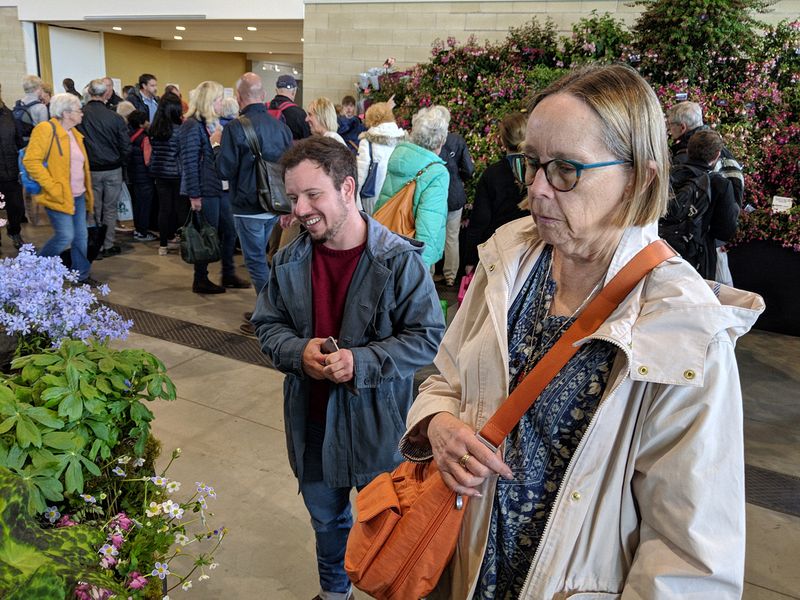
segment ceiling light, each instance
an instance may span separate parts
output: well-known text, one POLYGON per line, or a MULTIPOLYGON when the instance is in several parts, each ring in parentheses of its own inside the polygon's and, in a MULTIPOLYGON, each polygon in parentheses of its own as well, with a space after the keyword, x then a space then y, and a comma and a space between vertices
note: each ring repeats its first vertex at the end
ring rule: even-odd
POLYGON ((247 29, 249 31, 257 31, 257 27, 252 26, 248 26, 247 29))
POLYGON ((303 42, 304 42, 304 38, 300 38, 300 41, 303 42))
POLYGON ((235 36, 232 38, 236 41, 241 41, 244 39, 240 36, 235 36))
POLYGON ((266 65, 262 65, 262 70, 267 70, 267 66, 266 65))
POLYGON ((270 55, 274 53, 271 51, 268 52, 270 55))
POLYGON ((183 37, 179 35, 175 35, 172 37, 176 40, 182 40, 183 38, 183 37))
POLYGON ((299 74, 298 73, 297 69, 293 69, 293 74, 295 75, 299 74))
POLYGON ((185 31, 186 29, 186 27, 184 26, 176 26, 175 29, 179 31, 185 31))
POLYGON ((115 31, 122 31, 122 27, 116 26, 115 26, 111 28, 115 31))
POLYGON ((281 70, 276 64, 275 70, 276 72, 280 72, 281 70))

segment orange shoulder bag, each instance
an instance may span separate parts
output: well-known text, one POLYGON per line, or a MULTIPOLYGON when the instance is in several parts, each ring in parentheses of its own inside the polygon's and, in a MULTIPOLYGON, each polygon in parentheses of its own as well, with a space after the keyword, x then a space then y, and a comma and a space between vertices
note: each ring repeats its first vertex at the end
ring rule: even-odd
POLYGON ((416 233, 415 224, 415 216, 413 206, 417 180, 429 167, 438 163, 433 162, 419 170, 413 178, 406 183, 371 216, 390 230, 403 236, 414 239, 416 233))
MULTIPOLYGON (((402 462, 393 472, 379 475, 359 493, 356 501, 357 519, 349 535, 345 558, 345 570, 356 587, 379 600, 417 600, 426 596, 433 590, 455 551, 468 498, 456 494, 445 485, 435 462, 431 460, 425 463, 402 462)), ((641 250, 599 293, 498 409, 477 435, 491 449, 496 450, 549 383, 578 350, 577 342, 594 333, 638 283, 661 262, 675 256, 675 252, 661 239, 641 250)))

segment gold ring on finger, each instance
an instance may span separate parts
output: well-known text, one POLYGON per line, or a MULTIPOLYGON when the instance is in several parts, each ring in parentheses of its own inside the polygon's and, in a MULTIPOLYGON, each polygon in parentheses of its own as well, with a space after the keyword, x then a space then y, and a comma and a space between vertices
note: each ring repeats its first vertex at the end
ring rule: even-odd
POLYGON ((469 453, 464 454, 459 460, 459 464, 466 470, 467 470, 467 464, 469 460, 473 456, 469 453))

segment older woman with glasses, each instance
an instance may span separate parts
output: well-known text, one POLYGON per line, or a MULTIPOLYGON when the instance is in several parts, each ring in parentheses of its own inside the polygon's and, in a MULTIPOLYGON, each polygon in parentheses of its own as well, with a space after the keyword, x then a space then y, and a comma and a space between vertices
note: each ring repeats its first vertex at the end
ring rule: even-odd
POLYGON ((93 210, 93 198, 89 165, 82 134, 74 127, 82 122, 83 115, 80 100, 69 92, 53 95, 50 102, 51 120, 37 124, 33 131, 22 162, 30 175, 42 188, 41 194, 34 196, 35 200, 45 208, 53 230, 53 235, 40 250, 41 256, 57 256, 70 247, 72 268, 78 272, 79 282, 95 286, 99 283, 89 276, 90 263, 87 257, 88 238, 86 213, 93 210))
POLYGON ((519 219, 499 228, 482 248, 473 283, 434 360, 439 373, 426 380, 411 410, 401 449, 410 460, 435 460, 446 484, 457 493, 470 497, 454 558, 431 598, 475 599, 634 598, 740 598, 743 584, 744 518, 742 407, 734 340, 748 330, 764 307, 757 295, 707 283, 679 256, 664 261, 645 277, 594 332, 582 339, 577 351, 538 396, 495 452, 475 434, 612 278, 640 250, 658 238, 657 222, 668 202, 668 155, 663 117, 655 94, 637 72, 622 65, 574 71, 538 95, 532 104, 524 144, 528 201, 533 219, 519 219))

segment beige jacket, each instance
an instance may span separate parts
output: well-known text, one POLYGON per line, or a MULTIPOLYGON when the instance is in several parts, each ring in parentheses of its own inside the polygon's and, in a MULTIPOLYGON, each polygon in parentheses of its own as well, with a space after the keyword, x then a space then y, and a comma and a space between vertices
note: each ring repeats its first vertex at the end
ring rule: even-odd
MULTIPOLYGON (((747 332, 765 306, 758 295, 704 282, 688 264, 676 257, 657 267, 591 337, 614 343, 619 349, 603 399, 568 467, 521 596, 529 600, 668 599, 740 599, 743 585, 745 520, 742 401, 734 350, 735 339, 747 332)), ((530 217, 506 224, 480 250, 480 265, 465 300, 444 339, 435 361, 440 374, 426 380, 407 418, 408 430, 427 416, 447 410, 478 430, 508 395, 507 311, 515 281, 526 278, 542 246, 530 217)), ((492 478, 483 484, 483 497, 470 501, 455 556, 432 598, 464 599, 472 596, 485 548, 495 482, 492 478)), ((638 250, 657 238, 657 226, 627 229, 615 253, 606 278, 607 282, 638 250)), ((406 436, 400 446, 409 449, 406 436)))

